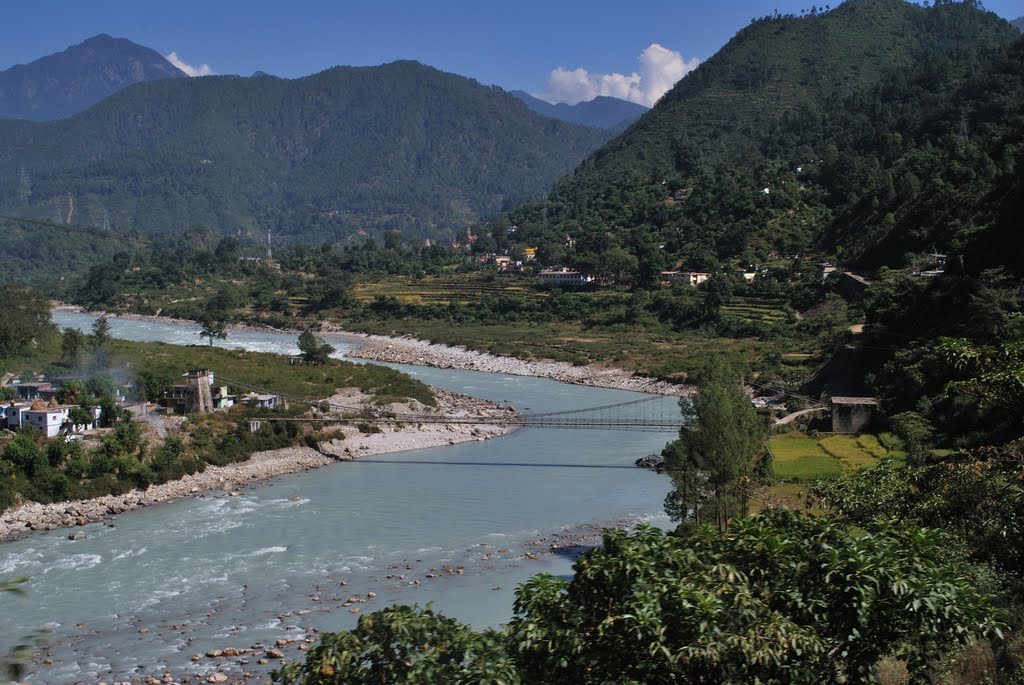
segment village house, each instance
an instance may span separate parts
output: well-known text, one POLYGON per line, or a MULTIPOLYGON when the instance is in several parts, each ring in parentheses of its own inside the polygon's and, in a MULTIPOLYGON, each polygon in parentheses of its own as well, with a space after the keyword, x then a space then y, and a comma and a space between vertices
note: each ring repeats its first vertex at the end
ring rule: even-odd
POLYGON ((276 409, 279 405, 283 406, 279 396, 271 394, 260 394, 253 392, 243 395, 241 401, 247 404, 261 408, 276 409))
POLYGON ((539 273, 539 277, 542 282, 565 287, 582 287, 590 284, 596 281, 594 277, 572 269, 562 268, 564 269, 543 270, 539 273))
POLYGON ((51 383, 47 382, 15 382, 11 387, 15 389, 19 400, 31 402, 37 400, 49 401, 56 392, 51 383))
POLYGON ((22 425, 23 417, 23 413, 31 408, 31 402, 16 402, 12 400, 6 405, 0 407, 0 427, 5 427, 11 430, 16 430, 22 425))
POLYGON ((20 412, 19 426, 32 426, 41 431, 45 437, 50 438, 56 437, 63 432, 71 433, 92 430, 99 419, 101 412, 100 407, 96 406, 89 410, 90 421, 73 425, 69 423, 71 410, 76 407, 72 405, 58 405, 54 399, 48 404, 36 399, 29 408, 20 412))
POLYGON ((697 286, 707 281, 710 277, 710 273, 704 272, 665 271, 664 271, 661 274, 662 282, 668 284, 675 284, 680 283, 692 286, 697 286))

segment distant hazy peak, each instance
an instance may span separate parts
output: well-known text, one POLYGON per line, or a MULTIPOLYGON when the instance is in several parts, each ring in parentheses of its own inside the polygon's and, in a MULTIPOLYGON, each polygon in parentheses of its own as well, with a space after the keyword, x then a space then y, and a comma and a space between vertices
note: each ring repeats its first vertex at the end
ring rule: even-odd
POLYGON ((598 96, 591 100, 571 105, 564 103, 552 104, 535 97, 524 91, 516 90, 509 93, 525 104, 530 109, 542 115, 572 123, 615 131, 622 130, 649 110, 643 105, 608 96, 598 96))
POLYGON ((39 120, 63 118, 84 110, 128 85, 153 80, 184 77, 183 73, 157 52, 123 38, 115 38, 107 34, 98 34, 61 52, 46 56, 27 64, 18 64, 0 73, 0 117, 39 120))

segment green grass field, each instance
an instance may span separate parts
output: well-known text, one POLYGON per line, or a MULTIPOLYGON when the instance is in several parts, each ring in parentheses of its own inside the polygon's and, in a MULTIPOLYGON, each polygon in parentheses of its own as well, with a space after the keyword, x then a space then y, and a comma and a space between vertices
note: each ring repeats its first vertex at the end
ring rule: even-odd
POLYGON ((834 478, 844 473, 874 466, 884 459, 902 460, 906 456, 901 452, 887 450, 874 435, 833 435, 819 439, 807 437, 800 433, 796 432, 773 437, 768 443, 774 457, 773 472, 780 480, 794 482, 834 478))

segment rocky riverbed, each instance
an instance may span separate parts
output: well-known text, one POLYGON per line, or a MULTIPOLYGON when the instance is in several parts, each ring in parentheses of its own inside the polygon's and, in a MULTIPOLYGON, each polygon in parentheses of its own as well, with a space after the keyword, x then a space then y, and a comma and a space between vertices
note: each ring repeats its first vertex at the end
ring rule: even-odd
MULTIPOLYGON (((493 354, 406 337, 393 337, 350 332, 331 322, 319 322, 319 333, 341 338, 358 346, 345 354, 349 357, 385 362, 471 370, 511 375, 543 377, 572 384, 675 396, 691 396, 697 387, 687 384, 675 384, 637 375, 623 369, 592 366, 577 366, 564 362, 526 360, 493 354)), ((162 316, 113 313, 106 315, 119 318, 195 326, 195 322, 162 316)), ((266 326, 239 324, 229 326, 229 330, 271 331, 299 335, 300 330, 282 330, 266 326)), ((53 309, 74 312, 86 312, 82 307, 55 302, 53 309)), ((105 315, 101 312, 90 312, 97 315, 105 315)))
POLYGON ((578 366, 563 362, 530 361, 415 339, 368 335, 357 337, 362 342, 358 348, 348 353, 349 357, 396 363, 471 370, 502 374, 548 378, 572 384, 665 395, 688 396, 695 391, 695 386, 669 383, 636 375, 621 369, 578 366))
MULTIPOLYGON (((255 453, 246 461, 221 467, 209 466, 201 473, 190 474, 181 479, 120 495, 112 495, 86 500, 50 504, 28 503, 0 515, 0 542, 11 540, 34 531, 51 531, 61 527, 83 526, 139 507, 149 506, 218 489, 236 494, 240 488, 258 485, 274 477, 321 467, 339 460, 350 460, 371 455, 441 446, 496 437, 508 431, 507 420, 514 416, 514 411, 486 401, 432 387, 438 407, 428 407, 417 402, 387 406, 386 410, 400 414, 410 413, 458 418, 472 416, 494 417, 496 424, 458 424, 436 423, 383 425, 377 433, 363 433, 351 426, 343 426, 344 439, 335 438, 320 444, 318 451, 308 447, 292 447, 255 453)), ((361 402, 367 399, 357 392, 344 392, 331 398, 332 404, 361 402)), ((70 533, 72 539, 85 533, 70 533)))

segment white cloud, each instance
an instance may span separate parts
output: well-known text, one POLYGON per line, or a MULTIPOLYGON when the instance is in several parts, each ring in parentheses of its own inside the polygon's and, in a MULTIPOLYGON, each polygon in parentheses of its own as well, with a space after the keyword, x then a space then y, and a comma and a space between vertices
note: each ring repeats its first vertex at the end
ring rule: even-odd
POLYGON ((684 59, 682 53, 667 48, 657 43, 652 43, 639 56, 639 69, 628 75, 617 73, 605 74, 588 72, 585 68, 567 69, 561 66, 551 71, 546 91, 539 96, 552 103, 563 102, 571 104, 590 100, 600 95, 609 96, 651 106, 678 81, 700 64, 700 58, 684 59))
POLYGON ((179 57, 175 50, 164 56, 168 61, 183 72, 190 77, 214 75, 216 74, 208 64, 203 64, 197 67, 191 65, 187 63, 179 57))

